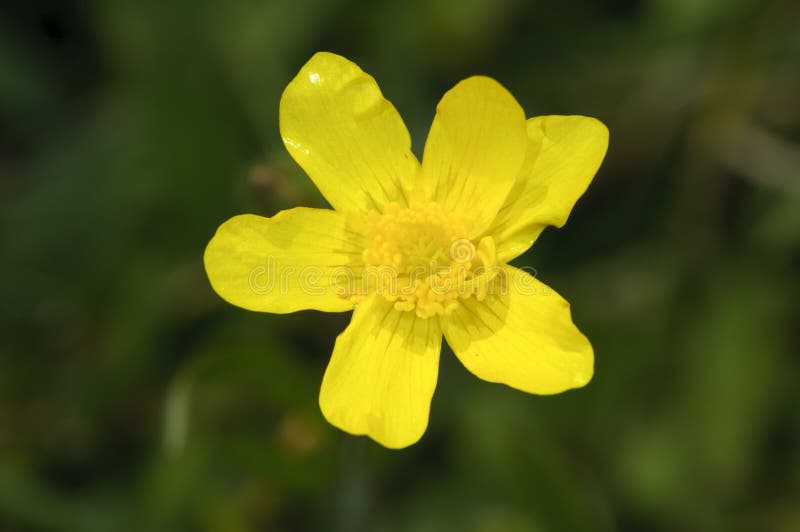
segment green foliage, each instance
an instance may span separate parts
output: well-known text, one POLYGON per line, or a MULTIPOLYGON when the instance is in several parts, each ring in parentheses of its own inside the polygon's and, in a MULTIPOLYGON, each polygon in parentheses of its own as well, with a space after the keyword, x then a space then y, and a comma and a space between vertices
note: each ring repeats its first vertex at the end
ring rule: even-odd
POLYGON ((797 2, 748 0, 559 2, 416 0, 406 2, 205 0, 189 3, 114 0, 103 2, 11 2, 0 11, 0 279, 0 529, 11 531, 341 530, 346 531, 792 531, 800 529, 799 258, 800 241, 800 51, 797 2), (596 347, 596 376, 587 388, 552 397, 537 397, 478 381, 445 352, 428 432, 419 444, 398 453, 341 433, 324 422, 316 404, 319 383, 335 337, 349 317, 308 312, 287 316, 260 315, 229 307, 212 292, 202 268, 203 247, 221 222, 242 211, 270 215, 286 207, 325 203, 282 147, 276 120, 281 90, 317 49, 342 53, 372 73, 406 120, 419 153, 439 96, 462 77, 478 73, 496 77, 531 114, 583 114, 599 117, 611 130, 609 158, 563 230, 548 229, 531 252, 519 259, 571 301, 574 317, 596 347))

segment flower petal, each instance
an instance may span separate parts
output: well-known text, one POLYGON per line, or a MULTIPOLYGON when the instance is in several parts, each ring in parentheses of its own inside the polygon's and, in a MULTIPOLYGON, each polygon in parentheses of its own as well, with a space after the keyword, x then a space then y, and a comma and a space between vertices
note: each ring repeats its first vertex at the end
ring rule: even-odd
POLYGON ((437 112, 432 124, 423 155, 421 184, 427 197, 442 204, 446 209, 474 221, 472 236, 480 234, 495 217, 518 174, 526 153, 527 141, 524 112, 511 94, 492 78, 477 76, 462 81, 445 94, 437 107, 437 112))
POLYGON ((419 164, 410 149, 410 136, 401 118, 391 103, 384 98, 375 80, 352 62, 335 54, 320 51, 310 59, 286 88, 280 101, 280 130, 285 146, 294 159, 306 172, 334 208, 343 211, 378 210, 388 202, 406 203, 405 196, 418 172, 419 164))
POLYGON ((282 313, 311 309, 333 312, 349 310, 354 306, 349 300, 339 297, 331 281, 339 275, 358 276, 362 245, 360 235, 349 227, 343 214, 328 209, 295 208, 281 212, 270 218, 253 215, 242 215, 234 217, 222 224, 207 246, 204 257, 205 269, 214 290, 226 301, 249 310, 282 313))
POLYGON ((608 147, 608 130, 604 124, 594 118, 579 116, 545 116, 528 119, 527 126, 529 141, 528 154, 519 177, 498 215, 487 232, 496 238, 499 260, 507 261, 521 254, 528 249, 547 225, 563 226, 574 205, 587 188, 602 162, 608 147))
POLYGON ((462 301, 458 308, 442 322, 445 338, 459 359, 473 374, 486 381, 502 383, 526 392, 540 394, 553 394, 572 388, 584 386, 593 375, 593 350, 587 339, 573 324, 568 303, 556 293, 524 271, 505 265, 504 269, 507 285, 496 290, 483 301, 472 298, 462 301))
POLYGON ((394 309, 393 304, 377 295, 358 305, 348 328, 337 338, 332 356, 323 380, 319 400, 322 412, 330 423, 352 434, 368 436, 386 447, 399 448, 413 444, 421 437, 427 427, 430 404, 436 385, 441 344, 441 332, 438 318, 420 319, 412 312, 402 312, 394 309))

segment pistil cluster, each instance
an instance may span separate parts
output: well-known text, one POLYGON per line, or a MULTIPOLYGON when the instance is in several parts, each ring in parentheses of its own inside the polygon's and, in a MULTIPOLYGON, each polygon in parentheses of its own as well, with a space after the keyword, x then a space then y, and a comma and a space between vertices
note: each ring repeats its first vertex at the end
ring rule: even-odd
POLYGON ((496 259, 493 237, 484 237, 476 244, 468 238, 469 223, 449 214, 437 202, 413 203, 407 208, 394 203, 388 205, 383 213, 373 212, 368 217, 368 246, 361 255, 366 267, 363 274, 361 296, 374 292, 393 302, 396 309, 402 311, 413 311, 421 318, 450 314, 459 305, 459 301, 471 297, 484 300, 499 270, 496 259))

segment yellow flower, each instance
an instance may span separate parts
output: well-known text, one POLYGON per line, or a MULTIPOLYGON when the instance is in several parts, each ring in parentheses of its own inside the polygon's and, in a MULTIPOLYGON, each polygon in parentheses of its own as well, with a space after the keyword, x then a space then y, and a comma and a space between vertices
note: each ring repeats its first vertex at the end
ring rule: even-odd
POLYGON ((562 226, 599 167, 607 149, 608 131, 597 119, 578 116, 547 116, 528 119, 515 99, 493 79, 477 76, 460 82, 442 97, 428 136, 421 164, 411 151, 409 133, 395 108, 384 98, 374 79, 349 60, 327 52, 314 55, 287 87, 280 102, 280 130, 285 146, 332 206, 334 210, 297 207, 270 217, 239 215, 222 224, 206 249, 203 261, 214 291, 231 304, 255 311, 286 313, 306 309, 334 312, 354 310, 351 323, 337 339, 322 384, 319 401, 324 416, 332 424, 352 434, 367 435, 386 447, 399 448, 414 444, 425 431, 437 378, 442 335, 467 369, 480 378, 536 394, 550 394, 585 385, 593 375, 593 349, 572 321, 568 302, 528 273, 506 264, 530 247, 546 225, 562 226))

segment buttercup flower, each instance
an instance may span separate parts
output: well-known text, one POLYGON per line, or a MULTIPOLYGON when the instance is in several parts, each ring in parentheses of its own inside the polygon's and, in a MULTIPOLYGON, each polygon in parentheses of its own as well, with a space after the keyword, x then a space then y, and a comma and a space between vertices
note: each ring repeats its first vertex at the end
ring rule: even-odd
POLYGON ((578 116, 547 116, 528 119, 515 99, 494 79, 478 76, 459 82, 440 100, 420 162, 411 151, 409 133, 395 108, 384 98, 374 79, 349 60, 329 52, 314 55, 285 89, 280 104, 280 131, 286 147, 334 209, 292 208, 269 218, 252 215, 236 216, 222 224, 206 249, 204 263, 212 287, 227 302, 254 311, 285 313, 306 309, 336 312, 354 310, 350 324, 337 339, 322 384, 318 403, 328 422, 352 434, 367 435, 387 447, 400 448, 415 443, 425 431, 436 382, 443 336, 464 366, 479 378, 536 394, 552 394, 585 385, 593 375, 593 349, 573 323, 568 302, 531 275, 506 263, 526 251, 547 225, 562 226, 599 167, 607 149, 608 131, 597 119, 578 116))

